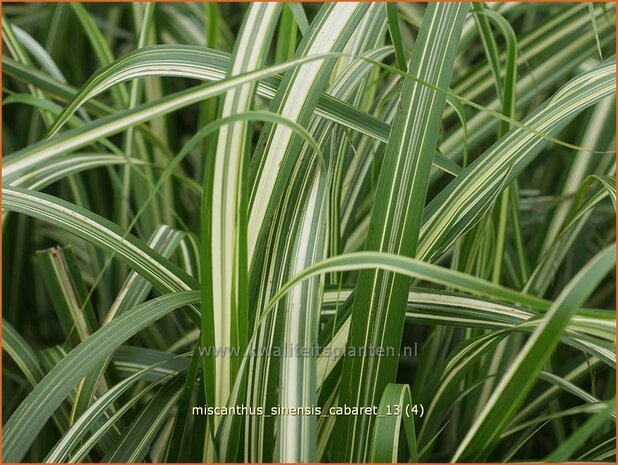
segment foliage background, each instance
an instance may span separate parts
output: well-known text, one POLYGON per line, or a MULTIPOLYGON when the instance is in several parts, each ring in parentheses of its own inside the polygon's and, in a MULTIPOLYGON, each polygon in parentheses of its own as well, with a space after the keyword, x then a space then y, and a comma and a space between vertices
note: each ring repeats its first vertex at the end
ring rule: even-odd
POLYGON ((390 5, 197 3, 121 4, 3 4, 3 460, 8 461, 341 461, 560 460, 615 461, 615 259, 615 4, 472 4, 465 7, 408 3, 390 5), (197 345, 271 346, 284 343, 345 345, 419 345, 419 356, 347 360, 333 365, 320 358, 282 360, 199 359, 197 345), (319 418, 201 417, 190 414, 193 405, 337 405, 352 405, 423 404, 424 418, 319 418), (275 302, 284 284, 315 263, 316 274, 275 302), (230 76, 277 65, 232 88, 230 76), (346 53, 303 63, 310 54, 346 53))

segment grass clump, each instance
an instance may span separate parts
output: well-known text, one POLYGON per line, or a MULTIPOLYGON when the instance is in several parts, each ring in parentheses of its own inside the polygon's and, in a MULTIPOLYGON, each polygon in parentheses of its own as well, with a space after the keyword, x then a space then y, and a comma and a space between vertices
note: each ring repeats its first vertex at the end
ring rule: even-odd
POLYGON ((615 461, 615 4, 354 3, 222 3, 6 4, 3 21, 3 461, 172 462, 280 462, 615 461))

